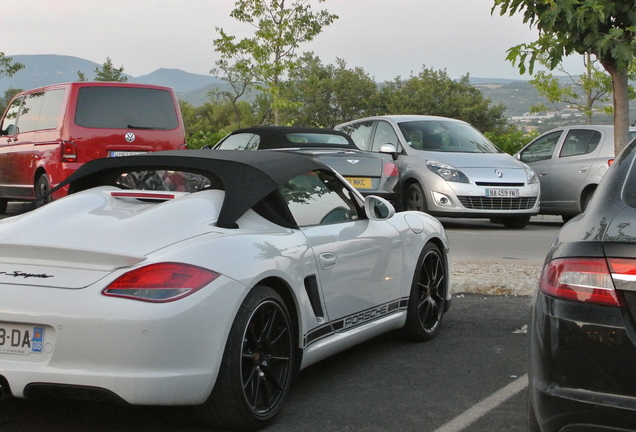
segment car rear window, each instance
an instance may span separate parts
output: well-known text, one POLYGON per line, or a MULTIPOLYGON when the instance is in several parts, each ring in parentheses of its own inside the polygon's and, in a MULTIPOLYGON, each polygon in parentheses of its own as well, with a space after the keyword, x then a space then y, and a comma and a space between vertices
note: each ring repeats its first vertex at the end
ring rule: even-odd
POLYGON ((321 133, 306 133, 290 133, 286 134, 288 141, 301 147, 314 144, 322 144, 338 146, 348 146, 349 144, 346 138, 340 135, 321 133))
POLYGON ((171 93, 165 90, 128 87, 103 87, 83 87, 79 89, 78 99, 75 119, 75 123, 80 126, 90 128, 171 130, 178 127, 178 117, 171 93))

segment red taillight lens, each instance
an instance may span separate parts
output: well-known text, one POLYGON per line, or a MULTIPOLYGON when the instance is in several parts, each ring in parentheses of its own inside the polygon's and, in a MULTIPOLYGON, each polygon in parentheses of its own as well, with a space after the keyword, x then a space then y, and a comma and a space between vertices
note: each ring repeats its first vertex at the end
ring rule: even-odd
POLYGON ((72 143, 68 142, 63 142, 61 148, 61 162, 77 162, 77 150, 76 146, 72 143))
POLYGON ((219 274, 203 268, 191 265, 178 263, 158 263, 142 267, 131 271, 121 276, 108 286, 102 293, 107 296, 120 297, 143 301, 159 303, 174 301, 192 294, 210 283, 217 278, 219 274))
POLYGON ((394 176, 398 176, 399 174, 398 168, 396 163, 392 162, 385 162, 383 168, 383 172, 385 176, 393 177, 394 176))
POLYGON ((549 295, 565 299, 612 306, 623 306, 622 297, 617 296, 607 262, 604 258, 566 258, 554 260, 546 264, 541 275, 540 286, 541 291, 549 295))
POLYGON ((611 166, 615 160, 616 159, 609 159, 608 162, 608 166, 611 166))

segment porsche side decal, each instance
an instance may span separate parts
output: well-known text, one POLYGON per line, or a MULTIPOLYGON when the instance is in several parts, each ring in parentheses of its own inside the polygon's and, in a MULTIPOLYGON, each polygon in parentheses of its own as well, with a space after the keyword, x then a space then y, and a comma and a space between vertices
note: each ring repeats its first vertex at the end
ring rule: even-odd
POLYGON ((331 323, 317 327, 308 332, 304 337, 304 346, 307 346, 336 332, 346 331, 390 314, 406 309, 408 304, 408 298, 402 298, 358 312, 331 322, 331 323))

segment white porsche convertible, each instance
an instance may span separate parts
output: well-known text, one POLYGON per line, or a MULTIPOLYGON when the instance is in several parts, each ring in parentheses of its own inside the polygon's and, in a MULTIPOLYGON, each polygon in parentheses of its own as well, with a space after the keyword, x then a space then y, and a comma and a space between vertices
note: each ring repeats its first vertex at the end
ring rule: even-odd
POLYGON ((192 405, 209 425, 245 430, 263 428, 279 411, 295 371, 384 332, 399 329, 411 338, 425 341, 438 334, 443 315, 450 307, 448 244, 442 225, 434 218, 419 212, 396 213, 389 202, 374 196, 364 198, 332 169, 303 155, 274 151, 257 152, 192 150, 100 159, 87 163, 58 187, 68 187, 69 195, 30 212, 0 221, 0 385, 2 397, 77 397, 150 405, 192 405))

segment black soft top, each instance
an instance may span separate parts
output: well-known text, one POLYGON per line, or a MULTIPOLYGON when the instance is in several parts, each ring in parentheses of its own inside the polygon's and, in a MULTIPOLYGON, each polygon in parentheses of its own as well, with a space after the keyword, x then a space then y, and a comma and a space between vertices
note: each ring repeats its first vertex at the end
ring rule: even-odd
POLYGON ((341 131, 331 129, 319 128, 284 126, 258 126, 256 127, 244 128, 233 131, 216 146, 221 145, 223 141, 229 137, 234 135, 251 133, 260 136, 259 150, 268 149, 307 148, 342 148, 354 150, 360 150, 356 145, 349 135, 341 131), (328 136, 337 136, 343 138, 341 143, 335 143, 326 141, 318 137, 330 138, 328 136), (292 138, 307 138, 301 140, 292 138))
POLYGON ((225 191, 225 198, 219 216, 217 225, 226 228, 236 228, 236 222, 244 213, 258 204, 289 180, 299 175, 318 169, 332 171, 329 167, 309 157, 289 152, 246 151, 174 150, 122 157, 104 158, 87 162, 54 189, 54 191, 68 184, 70 194, 94 187, 111 184, 121 173, 135 171, 168 170, 178 170, 196 172, 203 175, 209 175, 220 180, 225 191))

